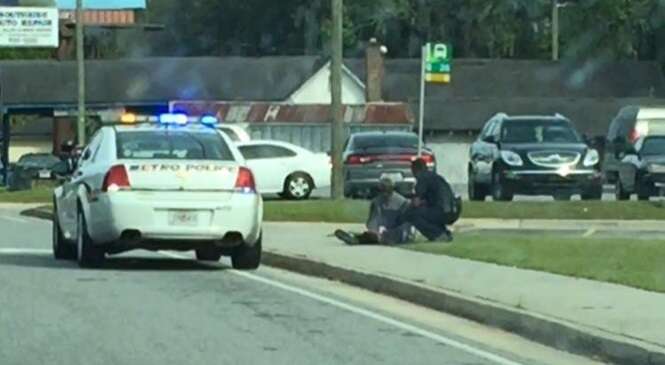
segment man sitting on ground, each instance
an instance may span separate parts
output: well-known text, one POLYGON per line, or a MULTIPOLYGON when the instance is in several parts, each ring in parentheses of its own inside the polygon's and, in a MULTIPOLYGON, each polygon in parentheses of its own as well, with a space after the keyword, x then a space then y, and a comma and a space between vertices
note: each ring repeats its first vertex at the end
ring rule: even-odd
POLYGON ((379 190, 379 194, 371 203, 369 216, 366 225, 367 231, 361 234, 356 234, 340 230, 335 231, 335 236, 349 245, 368 244, 396 244, 405 243, 413 239, 411 232, 411 227, 408 223, 400 224, 400 218, 409 204, 408 200, 394 191, 394 184, 390 179, 385 178, 380 180, 379 190))
POLYGON ((412 164, 411 168, 416 180, 415 195, 410 206, 406 210, 401 218, 401 221, 411 224, 424 236, 430 241, 438 241, 451 242, 453 238, 451 233, 446 226, 446 224, 452 224, 459 216, 461 208, 459 201, 455 197, 451 187, 443 177, 428 169, 426 162, 422 159, 416 159, 412 164))

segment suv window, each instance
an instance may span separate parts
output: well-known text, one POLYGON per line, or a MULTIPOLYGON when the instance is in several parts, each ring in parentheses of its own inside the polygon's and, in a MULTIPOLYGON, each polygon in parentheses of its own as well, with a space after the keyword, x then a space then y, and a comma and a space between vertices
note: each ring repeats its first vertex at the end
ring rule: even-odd
POLYGON ((284 147, 268 145, 252 145, 248 146, 243 146, 239 147, 240 150, 244 157, 249 160, 256 159, 285 158, 288 157, 293 157, 297 155, 294 151, 284 147))
POLYGON ((500 129, 501 135, 501 141, 507 143, 577 143, 581 142, 581 138, 568 122, 564 121, 540 120, 508 120, 503 122, 500 129))
POLYGON ((480 139, 484 139, 491 134, 491 132, 493 129, 496 123, 496 119, 490 119, 485 125, 480 134, 480 139))
POLYGON ((117 136, 117 158, 122 159, 184 159, 233 161, 234 157, 229 148, 220 135, 213 133, 199 133, 187 131, 158 130, 160 131, 118 131, 117 136))
POLYGON ((641 145, 637 147, 642 155, 665 155, 665 137, 649 137, 642 140, 641 145))

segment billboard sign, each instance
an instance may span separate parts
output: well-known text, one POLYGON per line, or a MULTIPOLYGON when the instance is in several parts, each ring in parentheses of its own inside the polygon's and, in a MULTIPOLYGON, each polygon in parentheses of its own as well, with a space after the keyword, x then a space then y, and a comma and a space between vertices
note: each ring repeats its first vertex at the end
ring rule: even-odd
POLYGON ((0 6, 0 47, 46 47, 57 48, 59 44, 59 27, 58 10, 55 8, 33 7, 4 7, 0 6))

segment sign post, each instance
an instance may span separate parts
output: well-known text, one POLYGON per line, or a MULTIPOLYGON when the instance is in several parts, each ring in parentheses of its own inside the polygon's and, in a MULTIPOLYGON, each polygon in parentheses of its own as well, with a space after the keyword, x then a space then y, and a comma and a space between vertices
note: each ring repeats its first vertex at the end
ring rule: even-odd
POLYGON ((421 71, 420 94, 419 117, 419 125, 418 132, 419 138, 418 157, 422 156, 423 143, 424 123, 426 88, 426 83, 438 83, 447 84, 451 82, 451 72, 452 46, 441 43, 436 44, 428 43, 422 47, 421 56, 421 71))

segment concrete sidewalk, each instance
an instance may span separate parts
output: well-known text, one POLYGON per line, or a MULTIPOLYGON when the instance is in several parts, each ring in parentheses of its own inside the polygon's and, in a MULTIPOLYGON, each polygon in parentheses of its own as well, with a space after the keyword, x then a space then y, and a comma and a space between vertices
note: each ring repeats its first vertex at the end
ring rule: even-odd
POLYGON ((480 218, 478 219, 460 219, 454 226, 459 229, 503 230, 517 230, 570 231, 587 230, 633 232, 661 232, 665 233, 665 225, 663 221, 653 220, 565 220, 559 219, 555 220, 551 219, 504 219, 480 218))
MULTIPOLYGON (((421 253, 392 247, 372 246, 347 246, 329 235, 340 225, 322 224, 266 223, 264 237, 265 262, 268 264, 345 281, 406 299, 413 299, 420 304, 444 310, 518 333, 551 346, 619 363, 642 364, 665 364, 665 295, 611 284, 442 256, 421 253), (391 280, 390 284, 376 284, 377 277, 391 280)), ((344 228, 362 229, 361 225, 348 225, 344 228)))

